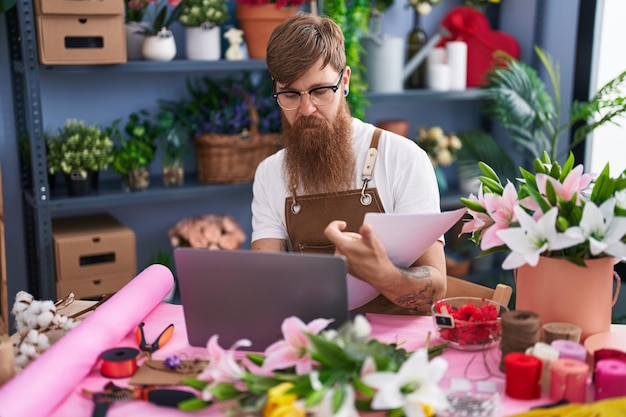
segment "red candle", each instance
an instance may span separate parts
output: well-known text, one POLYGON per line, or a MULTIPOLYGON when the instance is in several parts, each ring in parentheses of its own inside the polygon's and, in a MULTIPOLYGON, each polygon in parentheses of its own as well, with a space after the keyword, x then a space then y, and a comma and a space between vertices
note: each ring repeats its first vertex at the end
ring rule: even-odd
POLYGON ((541 394, 540 380, 543 366, 542 362, 539 358, 519 352, 513 352, 506 355, 504 360, 505 370, 505 392, 509 397, 522 400, 539 398, 541 394))

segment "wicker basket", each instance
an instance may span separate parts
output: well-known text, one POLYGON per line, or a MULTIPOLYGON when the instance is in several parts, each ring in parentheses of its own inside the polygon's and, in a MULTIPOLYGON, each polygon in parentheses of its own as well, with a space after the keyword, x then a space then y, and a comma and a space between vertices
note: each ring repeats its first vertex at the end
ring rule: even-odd
POLYGON ((268 156, 280 149, 281 137, 279 133, 265 134, 251 134, 247 140, 240 135, 207 134, 196 135, 195 144, 198 180, 204 183, 210 182, 229 183, 243 183, 252 181, 258 164, 268 156))
POLYGON ((227 183, 243 183, 252 181, 257 167, 262 160, 279 150, 282 146, 281 135, 277 133, 260 134, 257 129, 258 121, 258 113, 252 101, 246 96, 251 115, 252 124, 249 131, 234 135, 207 133, 198 135, 194 138, 195 146, 198 178, 199 182, 206 183, 210 182, 227 183))

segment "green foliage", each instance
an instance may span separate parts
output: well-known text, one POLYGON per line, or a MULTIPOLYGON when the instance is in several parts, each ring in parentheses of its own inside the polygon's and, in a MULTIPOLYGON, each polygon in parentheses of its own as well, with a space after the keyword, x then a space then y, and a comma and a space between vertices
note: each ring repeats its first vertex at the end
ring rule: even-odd
POLYGON ((562 124, 560 117, 560 88, 559 67, 545 51, 535 46, 535 51, 539 57, 549 76, 554 93, 552 97, 535 69, 509 56, 499 55, 504 65, 497 66, 488 73, 488 84, 489 98, 486 110, 491 117, 500 122, 507 131, 514 144, 521 150, 526 165, 546 151, 552 160, 556 160, 559 155, 558 143, 561 136, 571 128, 574 133, 568 149, 572 149, 586 138, 585 136, 604 123, 615 122, 615 118, 626 111, 626 97, 618 95, 626 83, 626 70, 600 89, 589 101, 583 102, 575 101, 571 107, 568 120, 562 124))
POLYGON ((177 111, 166 102, 162 102, 161 105, 162 110, 157 114, 156 119, 160 129, 161 149, 163 157, 163 162, 164 166, 176 166, 182 162, 182 159, 190 153, 188 141, 189 133, 179 116, 177 111))
POLYGON ((154 160, 156 149, 155 141, 162 133, 161 128, 156 124, 152 122, 150 115, 146 110, 141 110, 130 114, 127 121, 122 130, 118 126, 121 120, 114 121, 109 129, 116 143, 113 153, 114 157, 111 165, 114 171, 122 175, 125 175, 135 170, 146 167, 154 160))
POLYGON ((362 50, 361 41, 361 35, 367 30, 370 11, 370 5, 369 0, 353 0, 348 2, 341 0, 329 0, 324 2, 324 13, 338 24, 344 33, 345 39, 345 48, 347 64, 351 67, 352 71, 350 79, 350 93, 347 98, 347 101, 353 116, 362 120, 365 120, 365 107, 369 103, 365 96, 367 89, 367 85, 363 78, 363 74, 365 69, 361 61, 362 50))
POLYGON ((182 0, 180 7, 180 12, 177 20, 183 25, 189 27, 200 27, 207 24, 211 26, 220 26, 229 18, 228 10, 224 0, 182 0))
POLYGON ((50 174, 61 172, 68 174, 78 172, 85 178, 88 171, 97 171, 106 169, 112 162, 113 141, 109 138, 109 131, 103 131, 101 127, 96 124, 86 125, 84 121, 80 121, 76 119, 67 119, 64 125, 54 133, 45 135, 47 158, 47 167, 50 174))
POLYGON ((456 155, 458 167, 463 169, 469 176, 477 177, 481 175, 481 171, 478 164, 481 161, 490 166, 504 178, 513 181, 517 173, 517 168, 515 163, 507 152, 495 140, 491 134, 483 131, 470 131, 457 134, 463 145, 456 155))

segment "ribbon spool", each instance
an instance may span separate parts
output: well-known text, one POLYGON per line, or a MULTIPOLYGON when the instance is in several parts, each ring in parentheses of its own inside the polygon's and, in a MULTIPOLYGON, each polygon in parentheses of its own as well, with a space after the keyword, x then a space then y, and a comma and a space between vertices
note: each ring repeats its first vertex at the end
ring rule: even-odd
POLYGON ((571 359, 575 359, 582 362, 585 362, 587 357, 587 352, 584 346, 576 342, 571 341, 563 339, 552 341, 551 346, 554 347, 559 353, 559 359, 567 358, 571 359))
POLYGON ((537 357, 518 352, 514 352, 506 355, 504 359, 505 365, 505 391, 506 395, 512 398, 524 400, 529 400, 539 398, 541 394, 540 380, 543 366, 543 362, 537 357))
POLYGON ((608 398, 621 397, 626 396, 626 363, 618 359, 604 359, 597 362, 594 375, 595 381, 595 401, 602 400, 608 398))
POLYGON ((555 340, 563 339, 572 341, 578 343, 580 342, 580 340, 582 329, 578 326, 573 324, 567 323, 554 322, 552 323, 547 323, 543 326, 544 340, 545 343, 550 344, 555 340))
POLYGON ((566 400, 571 403, 586 403, 587 382, 589 371, 589 365, 576 359, 565 358, 553 361, 551 365, 551 377, 550 398, 554 401, 566 400))
POLYGON ((502 333, 502 337, 500 345, 501 351, 501 357, 500 370, 504 372, 505 364, 505 359, 508 354, 515 352, 525 353, 528 348, 532 347, 540 340, 541 328, 540 318, 538 314, 530 311, 516 310, 504 312, 501 318, 502 333))
POLYGON ((102 362, 100 371, 103 376, 111 378, 122 378, 132 376, 137 370, 137 358, 139 354, 139 350, 132 348, 114 348, 104 351, 100 356, 102 362))

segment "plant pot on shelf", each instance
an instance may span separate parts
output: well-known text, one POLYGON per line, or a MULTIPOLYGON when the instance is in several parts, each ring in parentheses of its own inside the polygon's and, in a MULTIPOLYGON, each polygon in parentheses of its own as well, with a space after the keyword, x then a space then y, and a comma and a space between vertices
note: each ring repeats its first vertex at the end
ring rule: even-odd
POLYGON ((148 168, 144 167, 132 171, 122 177, 122 189, 125 191, 140 191, 144 190, 148 188, 150 184, 150 176, 148 168))
POLYGON ((143 40, 142 49, 142 55, 147 60, 164 62, 173 60, 176 55, 176 46, 174 36, 172 32, 168 30, 162 30, 156 35, 145 36, 143 40))
POLYGON ((65 175, 67 187, 68 195, 73 196, 80 196, 89 194, 91 187, 91 173, 89 172, 83 174, 79 171, 73 171, 70 173, 65 175))
POLYGON ((167 187, 173 187, 180 186, 184 185, 184 166, 182 160, 175 163, 171 163, 163 166, 162 173, 163 186, 167 187))
POLYGON ((221 47, 220 26, 207 25, 206 26, 194 27, 189 27, 185 28, 185 46, 187 59, 192 60, 219 60, 221 56, 221 47))
POLYGON ((127 60, 142 60, 143 58, 142 50, 143 40, 145 36, 144 31, 147 27, 147 23, 137 22, 129 22, 125 24, 126 36, 126 42, 127 60))
POLYGON ((237 3, 235 11, 236 18, 240 25, 248 51, 249 58, 254 59, 265 59, 267 43, 272 32, 279 24, 289 17, 296 14, 298 8, 293 6, 277 8, 276 4, 272 3, 261 5, 250 6, 237 3))

